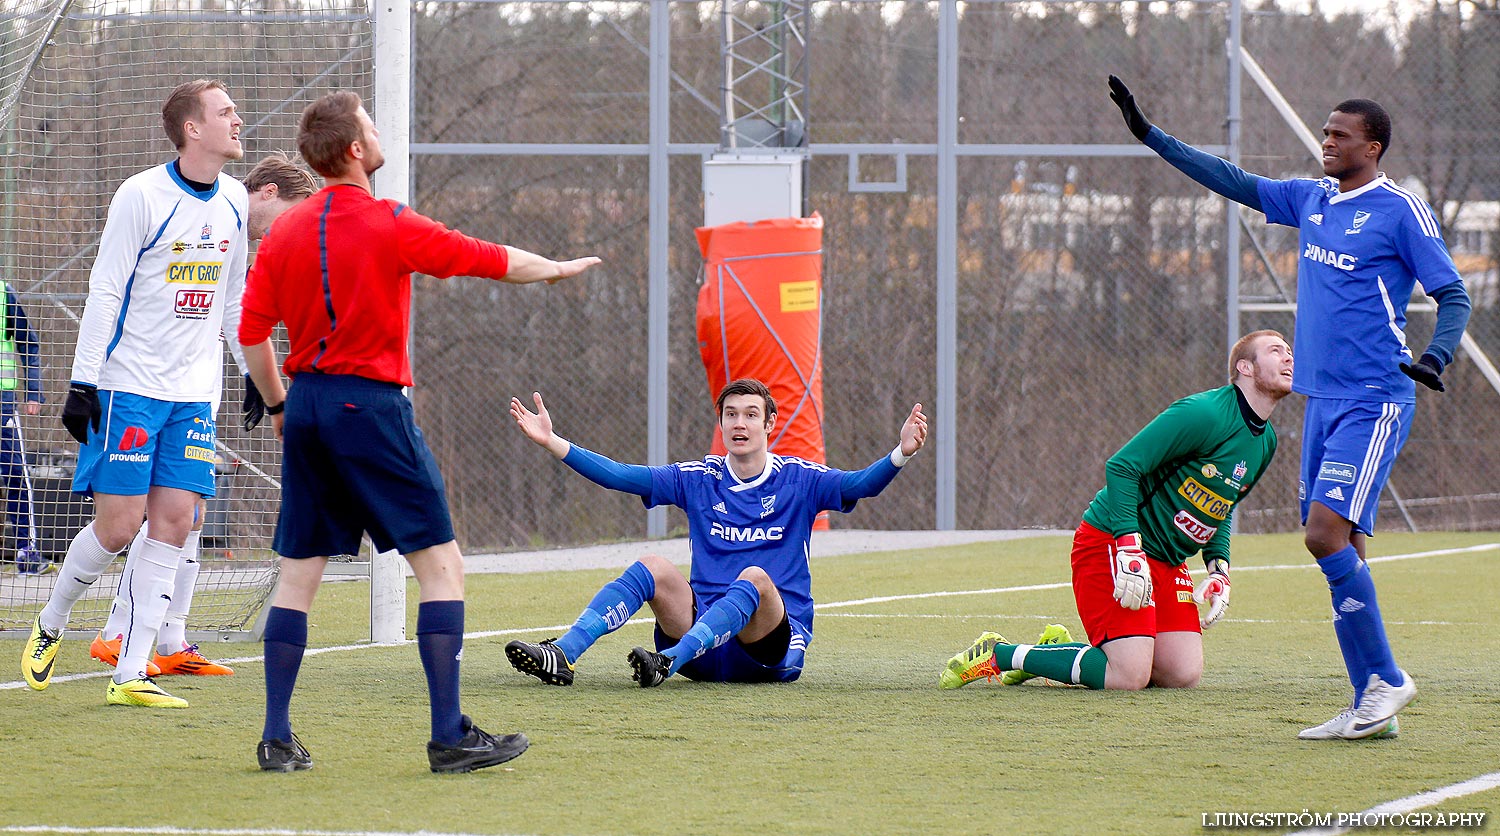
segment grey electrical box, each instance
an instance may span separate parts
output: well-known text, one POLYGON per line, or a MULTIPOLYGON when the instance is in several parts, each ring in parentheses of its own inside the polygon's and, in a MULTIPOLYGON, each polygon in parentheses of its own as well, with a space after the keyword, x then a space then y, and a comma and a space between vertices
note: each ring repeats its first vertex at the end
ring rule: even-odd
POLYGON ((720 152, 705 162, 703 168, 704 226, 714 226, 742 221, 748 222, 774 218, 801 217, 804 156, 799 154, 779 154, 720 152))

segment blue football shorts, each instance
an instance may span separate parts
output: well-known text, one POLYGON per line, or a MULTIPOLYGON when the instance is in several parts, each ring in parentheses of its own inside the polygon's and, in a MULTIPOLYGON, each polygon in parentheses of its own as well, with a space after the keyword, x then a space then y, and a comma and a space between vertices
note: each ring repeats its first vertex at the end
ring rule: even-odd
POLYGON ((1353 523, 1356 531, 1369 535, 1373 533, 1380 494, 1388 479, 1394 461, 1409 435, 1416 405, 1408 403, 1349 400, 1309 397, 1306 403, 1299 489, 1301 517, 1305 526, 1311 502, 1319 502, 1353 523))
MULTIPOLYGON (((752 656, 738 639, 729 641, 685 664, 678 672, 694 681, 747 683, 790 682, 799 678, 804 666, 806 649, 811 640, 811 630, 789 615, 785 616, 789 630, 786 652, 776 664, 767 665, 752 656)), ((654 631, 655 646, 659 652, 676 644, 677 640, 666 635, 658 626, 654 631)), ((712 601, 705 603, 695 592, 696 614, 700 619, 712 601)))
POLYGON ((146 495, 152 486, 182 489, 208 497, 214 496, 215 439, 217 435, 209 402, 171 402, 129 393, 98 390, 102 412, 99 430, 90 429, 88 442, 81 447, 72 487, 75 492, 85 494, 99 493, 126 496, 146 495))
POLYGON ((395 550, 404 555, 455 539, 441 474, 420 430, 416 427, 412 405, 399 386, 352 375, 298 374, 287 396, 283 432, 282 501, 274 544, 275 551, 284 557, 295 558, 358 554, 362 532, 368 532, 378 551, 395 550))

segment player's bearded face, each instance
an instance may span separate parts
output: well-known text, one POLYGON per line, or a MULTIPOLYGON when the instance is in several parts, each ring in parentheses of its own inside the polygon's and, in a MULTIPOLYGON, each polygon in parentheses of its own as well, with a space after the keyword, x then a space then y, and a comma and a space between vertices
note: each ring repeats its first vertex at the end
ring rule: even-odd
POLYGON ((1292 392, 1293 357, 1290 348, 1283 341, 1273 338, 1268 338, 1266 343, 1260 349, 1252 362, 1254 366, 1253 381, 1257 390, 1276 397, 1284 397, 1292 392))

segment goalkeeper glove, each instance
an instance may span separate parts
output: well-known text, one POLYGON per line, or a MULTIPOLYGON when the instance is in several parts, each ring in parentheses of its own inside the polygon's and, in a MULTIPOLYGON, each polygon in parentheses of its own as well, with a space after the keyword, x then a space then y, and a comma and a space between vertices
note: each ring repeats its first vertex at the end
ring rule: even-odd
POLYGON ((1209 573, 1204 579, 1198 582, 1192 595, 1194 602, 1200 604, 1209 602, 1209 610, 1201 617, 1201 629, 1206 630, 1215 624, 1228 608, 1230 590, 1229 563, 1221 558, 1215 558, 1206 562, 1209 573))
POLYGON ((253 430, 264 417, 266 410, 266 404, 249 374, 244 374, 245 392, 242 406, 243 414, 242 425, 246 431, 253 430))
POLYGON ((90 426, 96 433, 99 429, 102 410, 101 405, 95 385, 71 381, 63 408, 61 420, 70 435, 81 444, 87 444, 90 426))
POLYGON ((1440 392, 1445 391, 1445 386, 1440 377, 1444 367, 1443 362, 1431 353, 1424 353, 1416 363, 1410 364, 1403 362, 1399 364, 1400 370, 1414 380, 1433 390, 1440 392))
POLYGON ((1144 141, 1153 126, 1145 117, 1137 105, 1128 87, 1116 76, 1110 75, 1108 81, 1110 89, 1110 97, 1119 108, 1127 126, 1137 140, 1144 141))
POLYGON ((1138 610, 1152 602, 1152 587, 1151 572, 1147 557, 1140 545, 1140 536, 1137 532, 1118 536, 1110 549, 1109 554, 1114 582, 1114 598, 1126 609, 1138 610))

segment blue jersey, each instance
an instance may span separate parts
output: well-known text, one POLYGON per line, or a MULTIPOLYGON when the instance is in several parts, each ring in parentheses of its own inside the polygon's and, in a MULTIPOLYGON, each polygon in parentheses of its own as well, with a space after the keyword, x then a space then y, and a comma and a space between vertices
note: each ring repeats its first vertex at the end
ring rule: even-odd
POLYGON ((843 501, 841 488, 846 472, 794 457, 769 454, 765 471, 751 481, 741 481, 729 468, 723 456, 709 455, 702 460, 650 467, 651 489, 642 499, 647 506, 674 505, 683 509, 688 516, 691 557, 690 583, 704 606, 719 597, 747 566, 755 565, 765 570, 781 594, 788 614, 811 631, 814 607, 810 589, 809 550, 812 527, 817 514, 825 510, 851 511, 857 500, 843 501))
POLYGON ((1415 381, 1399 371, 1399 363, 1413 361, 1405 340, 1406 309, 1416 281, 1420 280, 1427 294, 1461 279, 1442 239, 1439 225, 1425 202, 1381 175, 1361 188, 1341 193, 1336 179, 1257 180, 1258 194, 1268 222, 1299 228, 1297 319, 1294 341, 1294 390, 1309 396, 1370 401, 1415 402, 1415 381))

